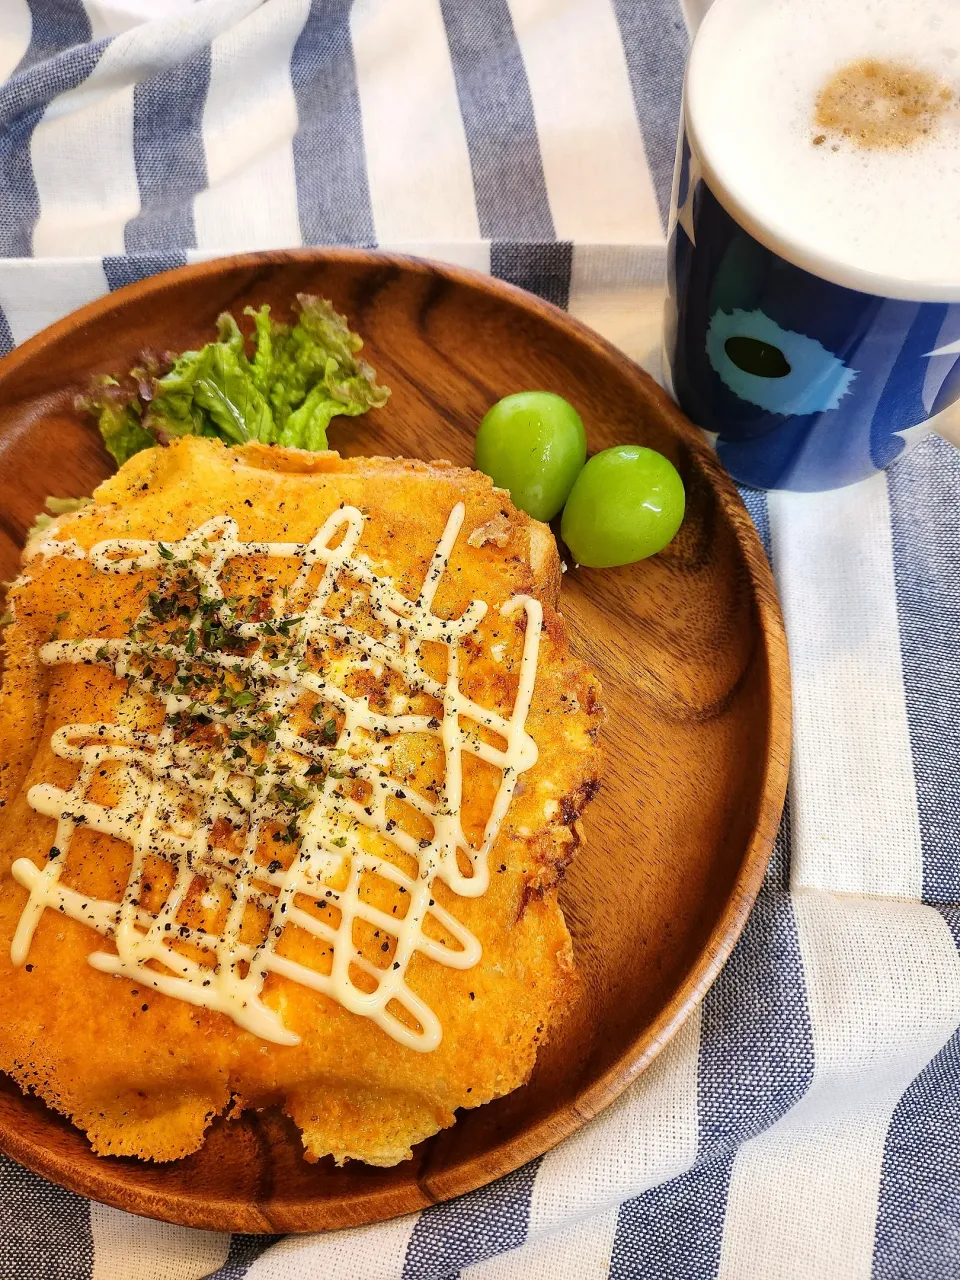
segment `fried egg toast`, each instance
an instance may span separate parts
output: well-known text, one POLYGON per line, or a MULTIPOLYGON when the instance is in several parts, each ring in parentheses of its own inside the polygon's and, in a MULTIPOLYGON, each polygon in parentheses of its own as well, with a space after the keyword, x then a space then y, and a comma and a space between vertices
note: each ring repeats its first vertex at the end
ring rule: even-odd
POLYGON ((168 1161, 198 1149, 214 1116, 279 1103, 301 1128, 306 1156, 391 1165, 409 1156, 411 1146, 454 1121, 456 1108, 477 1106, 522 1085, 571 991, 573 955, 555 889, 580 837, 579 815, 597 786, 600 709, 596 679, 570 652, 557 604, 561 574, 553 537, 476 472, 406 460, 360 459, 190 438, 138 454, 95 492, 93 505, 57 521, 28 547, 24 572, 11 590, 0 720, 0 1067, 86 1131, 96 1152, 168 1161))

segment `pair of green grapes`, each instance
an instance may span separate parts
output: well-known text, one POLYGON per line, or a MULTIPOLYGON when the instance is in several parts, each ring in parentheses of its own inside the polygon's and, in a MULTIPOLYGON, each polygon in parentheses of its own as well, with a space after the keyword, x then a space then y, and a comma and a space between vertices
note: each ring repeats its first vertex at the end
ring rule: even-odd
POLYGON ((660 453, 640 445, 618 445, 586 459, 586 437, 582 419, 571 404, 554 393, 531 391, 512 394, 499 401, 484 415, 475 442, 475 465, 499 487, 508 490, 515 505, 539 521, 549 521, 563 509, 560 532, 575 562, 586 567, 605 568, 628 564, 655 554, 671 541, 683 520, 685 501, 683 482, 672 463, 660 453))

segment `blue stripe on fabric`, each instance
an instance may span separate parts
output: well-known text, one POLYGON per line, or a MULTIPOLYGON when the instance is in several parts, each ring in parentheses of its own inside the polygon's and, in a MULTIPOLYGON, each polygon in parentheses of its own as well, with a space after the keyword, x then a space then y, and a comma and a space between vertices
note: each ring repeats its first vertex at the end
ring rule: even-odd
POLYGON ((717 1273, 723 1210, 732 1156, 727 1156, 723 1162, 698 1165, 682 1176, 653 1188, 634 1200, 625 1202, 620 1209, 609 1271, 610 1280, 713 1280, 717 1273))
POLYGON ((960 506, 960 452, 937 436, 931 436, 887 472, 903 677, 922 841, 924 901, 941 905, 956 934, 956 918, 960 912, 960 704, 960 506))
POLYGON ((15 345, 13 339, 12 333, 6 315, 0 307, 0 356, 4 355, 11 351, 15 345))
MULTIPOLYGON (((903 678, 921 834, 924 901, 937 906, 960 947, 960 734, 960 513, 956 496, 960 488, 960 452, 940 438, 932 435, 887 472, 903 678)), ((874 1247, 873 1274, 878 1280, 951 1280, 960 1274, 960 1035, 958 1031, 906 1090, 893 1113, 885 1141, 874 1247)))
POLYGON ((525 1242, 528 1229, 532 1188, 540 1163, 538 1159, 487 1186, 460 1198, 434 1206, 422 1212, 415 1226, 408 1245, 402 1274, 403 1280, 445 1280, 471 1264, 517 1247, 525 1242))
POLYGON ((573 246, 569 241, 544 244, 505 243, 496 242, 491 245, 491 275, 518 286, 565 310, 568 306, 572 268, 573 246))
POLYGON ((111 292, 154 275, 186 265, 186 254, 170 250, 163 253, 109 256, 102 258, 104 273, 111 292))
POLYGON ((31 36, 29 46, 14 71, 15 76, 75 46, 87 44, 92 38, 92 30, 88 14, 81 0, 27 0, 31 18, 31 36))
POLYGON ((4 1156, 0 1156, 0 1275, 6 1280, 89 1280, 92 1274, 94 1253, 88 1201, 25 1170, 4 1156))
POLYGON ((771 539, 769 513, 766 491, 748 488, 744 486, 739 488, 740 495, 757 531, 769 561, 771 556, 771 539))
POLYGON ((739 1145, 769 1128, 803 1096, 812 1081, 814 1060, 812 1037, 797 930, 789 896, 790 818, 786 810, 763 888, 733 955, 703 1001, 698 1076, 698 1115, 700 1127, 697 1161, 690 1171, 625 1203, 620 1210, 610 1269, 611 1280, 709 1280, 717 1274, 730 1176, 739 1145))
POLYGON ((613 0, 624 47, 637 120, 643 136, 645 152, 657 198, 662 225, 667 228, 681 107, 682 82, 688 47, 688 37, 679 0, 613 0))
MULTIPOLYGON (((39 216, 39 199, 31 163, 30 151, 32 135, 49 103, 59 95, 78 86, 92 73, 109 41, 105 40, 93 44, 79 45, 13 76, 0 87, 0 257, 31 257, 33 231, 39 216)), ((29 61, 34 44, 33 37, 24 60, 29 61)), ((39 6, 46 0, 37 0, 39 6)))
POLYGON ((902 1096, 892 1117, 885 1144, 881 1176, 873 1264, 874 1280, 955 1280, 960 1274, 960 1032, 956 1033, 902 1096))
POLYGON ((207 174, 202 133, 202 120, 210 79, 211 57, 208 45, 186 60, 136 85, 134 92, 133 150, 141 201, 141 212, 126 224, 125 247, 131 253, 168 248, 188 248, 196 245, 193 205, 194 196, 207 187, 207 174))
POLYGON ((291 79, 298 109, 299 124, 293 147, 300 225, 304 244, 340 243, 371 244, 375 237, 366 168, 357 80, 349 27, 351 0, 312 0, 309 15, 295 46, 291 61, 291 79))
POLYGON ((555 238, 532 103, 526 73, 507 0, 440 0, 470 159, 481 235, 488 239, 505 238, 551 240, 555 238))
POLYGON ((256 1260, 262 1256, 270 1246, 276 1243, 281 1237, 275 1235, 255 1234, 237 1234, 231 1236, 227 1259, 218 1270, 208 1276, 206 1280, 244 1280, 250 1268, 256 1260))

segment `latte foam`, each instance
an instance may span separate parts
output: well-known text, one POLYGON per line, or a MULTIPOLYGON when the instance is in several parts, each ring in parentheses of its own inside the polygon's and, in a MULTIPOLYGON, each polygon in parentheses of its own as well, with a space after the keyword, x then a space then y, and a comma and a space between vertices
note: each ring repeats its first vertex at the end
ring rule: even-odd
POLYGON ((687 84, 688 124, 707 169, 729 193, 736 212, 765 243, 780 237, 797 251, 783 253, 841 282, 870 287, 860 276, 888 277, 893 295, 921 297, 953 285, 960 296, 960 0, 717 0, 696 39, 687 84))

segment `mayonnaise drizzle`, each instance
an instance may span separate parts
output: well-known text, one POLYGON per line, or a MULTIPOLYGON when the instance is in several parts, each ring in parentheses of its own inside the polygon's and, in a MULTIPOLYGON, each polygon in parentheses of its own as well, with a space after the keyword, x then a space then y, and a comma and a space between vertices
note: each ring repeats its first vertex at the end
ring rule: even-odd
MULTIPOLYGON (((524 728, 535 684, 543 612, 538 600, 515 596, 499 610, 506 619, 525 611, 523 652, 514 707, 508 719, 468 699, 458 687, 459 647, 488 611, 478 599, 457 619, 439 618, 431 611, 435 594, 464 520, 464 504, 453 507, 417 598, 409 600, 357 550, 365 518, 354 506, 334 511, 309 544, 241 542, 236 521, 226 516, 213 519, 175 543, 111 539, 92 548, 88 558, 100 573, 142 573, 188 563, 206 601, 216 601, 220 623, 256 645, 246 656, 137 638, 49 642, 39 652, 44 664, 101 662, 151 697, 156 689, 142 673, 145 659, 173 661, 177 673, 162 694, 168 720, 155 734, 112 723, 70 724, 54 732, 53 752, 80 765, 69 790, 43 783, 30 788, 30 806, 58 821, 50 857, 42 868, 26 857, 13 862, 13 875, 29 892, 10 951, 14 965, 24 964, 43 910, 54 909, 112 938, 117 952, 95 951, 88 962, 192 1004, 220 1011, 262 1039, 292 1046, 300 1039, 262 999, 264 981, 271 972, 325 994, 352 1012, 371 1019, 401 1044, 426 1052, 438 1046, 443 1032, 436 1014, 405 980, 415 952, 445 966, 467 970, 481 958, 480 941, 433 897, 437 879, 461 897, 480 897, 489 885, 488 857, 510 804, 518 777, 536 762, 538 748, 524 728), (211 760, 174 736, 173 717, 193 700, 174 688, 196 664, 242 675, 267 687, 257 714, 280 725, 257 773, 223 754, 211 760), (402 711, 383 715, 336 683, 325 663, 313 670, 305 660, 310 644, 323 646, 328 638, 348 647, 352 670, 388 668, 401 676, 411 694, 424 693, 442 703, 442 718, 402 711), (80 824, 132 844, 130 877, 121 902, 97 899, 60 883, 74 834, 80 824), (239 557, 293 557, 302 563, 292 589, 274 594, 271 617, 257 622, 240 622, 225 599, 219 576, 228 560, 239 557), (389 774, 389 754, 404 734, 435 734, 442 744, 446 773, 435 804, 389 774), (292 779, 310 794, 295 856, 286 871, 256 859, 266 829, 283 814, 275 791, 292 779), (466 841, 461 820, 464 751, 500 769, 501 779, 479 849, 466 841), (320 745, 293 732, 287 712, 306 694, 340 710, 343 724, 335 744, 320 745), (378 638, 349 624, 349 609, 333 618, 323 611, 342 576, 364 584, 384 635, 378 638), (217 936, 180 924, 179 913, 197 876, 206 881, 205 903, 230 901, 225 925, 217 936), (291 922, 329 946, 333 959, 329 975, 277 953, 291 922), (145 858, 159 855, 175 869, 176 882, 156 916, 141 907, 145 858), (359 895, 361 880, 371 872, 406 892, 403 918, 380 911, 359 895), (372 965, 356 948, 352 928, 362 919, 395 944, 388 969, 372 965), (386 816, 389 797, 401 798, 431 822, 433 838, 417 841, 386 816), (356 833, 368 827, 418 862, 416 877, 364 848, 356 833), (122 789, 118 804, 104 807, 90 799, 91 786, 105 766, 119 766, 122 789), (213 827, 223 817, 247 829, 241 857, 214 846, 213 827), (270 913, 270 926, 259 945, 240 941, 247 907, 260 906, 270 913), (434 679, 422 667, 418 647, 426 640, 446 646, 446 678, 434 679), (335 906, 341 915, 337 927, 296 905, 305 897, 335 906), (343 774, 370 784, 365 805, 343 794, 336 783, 343 774), (290 637, 281 658, 263 655, 268 635, 275 654, 277 622, 290 637), (212 967, 174 948, 175 941, 191 943, 216 960, 212 967), (506 742, 502 750, 470 731, 470 722, 485 726, 506 742), (337 767, 316 785, 306 771, 316 762, 337 767), (456 945, 441 942, 423 932, 430 917, 456 945), (322 563, 320 584, 307 596, 311 571, 322 563), (192 798, 193 817, 183 818, 183 795, 192 798), (368 991, 357 984, 351 972, 362 971, 368 991)), ((252 727, 249 712, 205 704, 209 718, 231 730, 252 727)), ((188 629, 199 633, 199 612, 188 629)))

